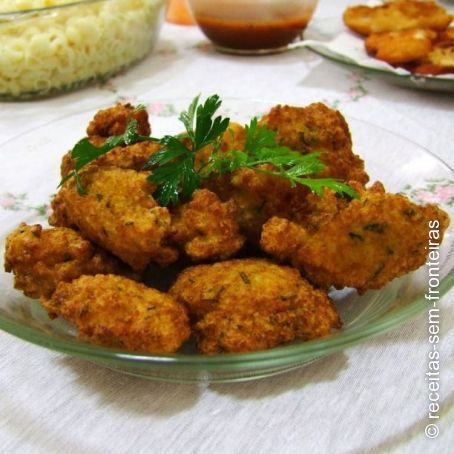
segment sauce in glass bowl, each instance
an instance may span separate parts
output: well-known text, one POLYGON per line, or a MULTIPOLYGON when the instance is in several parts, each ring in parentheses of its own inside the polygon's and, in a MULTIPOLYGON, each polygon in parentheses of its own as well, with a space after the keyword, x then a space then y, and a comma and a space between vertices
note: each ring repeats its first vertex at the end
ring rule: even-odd
POLYGON ((206 18, 202 17, 198 19, 198 23, 203 32, 211 41, 219 46, 226 48, 250 50, 267 49, 277 49, 285 46, 296 39, 302 33, 308 22, 308 18, 298 18, 283 20, 275 20, 267 22, 228 21, 224 21, 220 19, 206 18))
POLYGON ((248 54, 261 53, 269 53, 287 49, 288 44, 301 36, 312 16, 317 2, 313 0, 219 0, 215 2, 208 0, 190 0, 191 7, 196 21, 203 32, 219 50, 235 53, 244 53, 248 54))

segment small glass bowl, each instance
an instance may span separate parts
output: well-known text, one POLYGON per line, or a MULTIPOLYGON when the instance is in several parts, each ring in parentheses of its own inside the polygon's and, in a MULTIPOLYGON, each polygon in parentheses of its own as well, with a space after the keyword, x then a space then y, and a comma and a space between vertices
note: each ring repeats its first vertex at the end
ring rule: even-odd
POLYGON ((204 34, 211 40, 218 50, 230 53, 241 54, 267 54, 287 50, 292 42, 301 37, 304 30, 312 17, 318 0, 290 0, 286 1, 278 0, 189 0, 194 18, 204 34))
MULTIPOLYGON (((147 55, 157 40, 164 14, 164 0, 87 0, 79 1, 61 0, 53 2, 56 6, 16 11, 12 10, 0 11, 0 100, 20 100, 47 96, 80 87, 94 80, 104 80, 147 55)), ((40 4, 32 1, 31 5, 40 4)))

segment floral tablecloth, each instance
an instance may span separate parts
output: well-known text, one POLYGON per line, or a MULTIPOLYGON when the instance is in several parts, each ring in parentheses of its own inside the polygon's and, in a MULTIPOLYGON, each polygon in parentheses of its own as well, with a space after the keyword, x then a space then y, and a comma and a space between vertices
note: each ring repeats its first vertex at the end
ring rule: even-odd
MULTIPOLYGON (((24 342, 0 332, 0 452, 9 453, 213 453, 361 453, 368 452, 449 453, 454 445, 453 423, 454 381, 454 316, 451 291, 442 304, 442 359, 440 435, 435 439, 428 439, 424 432, 427 421, 427 318, 424 314, 393 331, 284 375, 249 383, 197 386, 156 383, 125 376, 74 358, 55 353, 24 342)), ((303 48, 284 54, 251 58, 217 54, 195 27, 182 27, 166 24, 154 53, 145 61, 106 83, 43 101, 0 104, 0 144, 24 132, 77 112, 97 109, 119 100, 138 102, 144 97, 157 99, 150 107, 157 114, 171 113, 173 99, 215 93, 231 98, 264 99, 300 104, 323 101, 349 115, 366 120, 406 137, 427 148, 453 166, 454 162, 454 98, 452 94, 419 91, 396 87, 375 79, 370 75, 340 67, 303 48)), ((37 199, 32 193, 0 193, 0 221, 7 222, 11 215, 47 214, 49 201, 37 199)), ((454 203, 454 181, 443 181, 418 188, 410 188, 420 200, 454 203)), ((338 16, 348 2, 320 1, 316 18, 338 16)))

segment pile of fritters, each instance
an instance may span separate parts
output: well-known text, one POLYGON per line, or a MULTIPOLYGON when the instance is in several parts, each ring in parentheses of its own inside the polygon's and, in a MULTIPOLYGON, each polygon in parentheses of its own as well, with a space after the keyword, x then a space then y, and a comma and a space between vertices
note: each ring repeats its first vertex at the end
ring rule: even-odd
MULTIPOLYGON (((341 321, 327 293, 330 287, 354 287, 361 292, 382 287, 392 280, 423 265, 427 257, 428 221, 438 220, 442 234, 450 223, 446 213, 434 205, 418 206, 402 195, 386 193, 380 182, 366 188, 369 179, 362 160, 353 152, 349 128, 341 114, 317 102, 306 107, 276 106, 260 119, 262 124, 275 131, 278 142, 303 154, 319 151, 326 168, 317 176, 344 179, 359 193, 359 199, 352 199, 327 190, 321 198, 302 186, 292 187, 286 179, 245 169, 204 180, 204 187, 195 191, 190 200, 169 208, 160 206, 153 196, 155 187, 146 180, 152 170, 142 170, 147 158, 159 149, 158 145, 145 142, 115 148, 88 165, 80 174, 86 194, 78 194, 74 179, 68 179, 53 200, 53 212, 49 220, 51 228, 22 224, 6 239, 5 270, 15 273, 15 287, 31 297, 39 299, 51 318, 61 317, 76 325, 81 339, 101 345, 142 352, 165 353, 177 351, 192 333, 202 353, 243 352, 266 349, 296 340, 308 340, 328 335, 341 327, 341 321), (143 284, 144 274, 159 268, 165 273, 183 269, 165 293, 143 284)), ((119 104, 96 114, 86 130, 92 144, 102 145, 110 135, 122 134, 129 120, 134 117, 138 121, 140 134, 150 134, 147 113, 127 105, 119 104)), ((221 143, 221 150, 244 148, 245 132, 242 126, 232 122, 221 143)), ((63 156, 61 175, 67 176, 74 166, 71 154, 63 156)), ((203 166, 213 149, 207 147, 197 153, 196 166, 203 166)))
POLYGON ((432 1, 412 0, 393 0, 376 7, 362 6, 349 7, 344 13, 344 22, 352 30, 366 37, 365 46, 367 52, 376 58, 395 66, 401 66, 416 74, 435 75, 454 73, 454 28, 450 27, 453 17, 441 6, 432 1))

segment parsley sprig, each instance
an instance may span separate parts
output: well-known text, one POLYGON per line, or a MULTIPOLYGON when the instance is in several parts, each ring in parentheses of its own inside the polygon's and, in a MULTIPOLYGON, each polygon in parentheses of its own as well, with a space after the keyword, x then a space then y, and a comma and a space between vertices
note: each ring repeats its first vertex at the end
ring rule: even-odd
POLYGON ((199 95, 194 99, 187 110, 180 114, 179 119, 185 127, 186 134, 178 138, 171 136, 165 136, 161 141, 163 148, 148 159, 147 168, 153 169, 148 179, 152 183, 158 186, 153 196, 164 206, 177 204, 181 194, 186 201, 191 196, 194 190, 200 187, 201 174, 195 170, 195 162, 196 152, 206 146, 212 144, 217 148, 221 138, 228 127, 230 119, 219 116, 213 119, 213 117, 221 105, 221 101, 217 95, 213 95, 206 100, 204 104, 199 104, 199 95))
POLYGON ((155 141, 161 144, 162 148, 148 159, 146 168, 153 171, 147 179, 157 187, 153 195, 162 206, 176 205, 181 198, 187 200, 201 184, 201 180, 219 174, 231 173, 241 168, 245 168, 286 179, 294 186, 302 184, 321 197, 326 187, 336 192, 357 199, 357 193, 345 183, 337 179, 327 178, 318 178, 314 176, 325 169, 325 164, 319 160, 321 152, 315 152, 304 155, 287 147, 281 146, 277 143, 276 132, 261 124, 254 117, 249 124, 245 126, 245 144, 242 150, 221 150, 221 140, 229 125, 230 119, 215 115, 221 105, 220 96, 214 95, 207 98, 204 103, 200 103, 200 95, 194 99, 187 110, 182 112, 179 117, 185 128, 185 132, 177 136, 165 136, 159 139, 138 134, 138 120, 130 119, 123 135, 110 137, 101 147, 96 147, 86 138, 78 142, 70 154, 75 161, 74 170, 59 185, 74 176, 78 192, 83 195, 85 192, 80 180, 80 170, 89 163, 116 147, 144 141, 155 141), (195 165, 196 152, 208 145, 212 145, 212 151, 206 163, 196 170, 195 165))
POLYGON ((326 168, 325 164, 319 160, 321 152, 315 152, 304 155, 287 147, 278 145, 276 138, 277 133, 264 125, 259 125, 257 118, 253 118, 249 125, 245 125, 245 145, 243 150, 232 150, 225 152, 217 150, 211 155, 207 163, 200 171, 205 179, 214 173, 222 174, 235 171, 241 168, 248 168, 255 171, 279 177, 289 180, 293 188, 298 184, 308 187, 319 196, 323 196, 324 189, 329 188, 336 192, 345 194, 353 198, 357 197, 357 193, 348 185, 336 179, 328 178, 311 178, 306 176, 317 174, 326 168))

